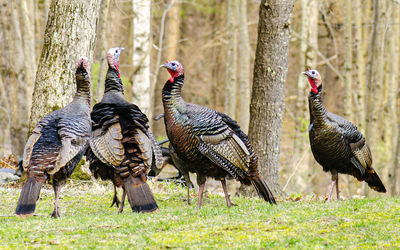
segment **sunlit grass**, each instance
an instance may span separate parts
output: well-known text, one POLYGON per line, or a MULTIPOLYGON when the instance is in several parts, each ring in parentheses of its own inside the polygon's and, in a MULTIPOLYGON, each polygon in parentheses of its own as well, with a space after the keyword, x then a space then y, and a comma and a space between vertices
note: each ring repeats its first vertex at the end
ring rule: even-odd
POLYGON ((195 208, 196 198, 192 198, 192 205, 188 205, 182 199, 185 195, 185 189, 172 183, 156 183, 152 185, 160 210, 159 212, 150 214, 138 214, 132 213, 128 204, 122 214, 118 214, 116 207, 109 208, 113 193, 111 185, 102 183, 70 183, 62 192, 62 218, 52 219, 47 215, 53 210, 53 193, 51 189, 44 189, 37 204, 37 216, 24 219, 18 218, 13 215, 20 189, 10 188, 4 186, 0 188, 0 196, 3 201, 0 205, 0 247, 15 248, 30 246, 41 247, 106 248, 196 248, 200 247, 247 248, 273 247, 278 248, 292 247, 297 248, 334 248, 338 247, 353 248, 365 247, 370 248, 400 247, 400 198, 379 198, 326 202, 319 200, 314 201, 302 199, 296 202, 284 201, 275 206, 271 206, 262 200, 236 197, 231 199, 239 206, 227 208, 223 197, 216 195, 208 195, 205 199, 203 207, 199 210, 195 208))

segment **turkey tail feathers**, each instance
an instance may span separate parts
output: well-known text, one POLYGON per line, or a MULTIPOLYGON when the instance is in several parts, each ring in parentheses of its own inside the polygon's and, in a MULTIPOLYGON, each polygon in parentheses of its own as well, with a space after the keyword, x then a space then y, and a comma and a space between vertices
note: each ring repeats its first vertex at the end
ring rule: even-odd
POLYGON ((21 191, 16 210, 16 215, 24 217, 32 216, 35 210, 37 200, 38 200, 41 188, 44 182, 40 182, 35 179, 36 178, 30 177, 29 177, 26 182, 23 186, 21 191))
POLYGON ((124 183, 124 188, 126 192, 127 196, 133 212, 141 212, 143 213, 157 211, 158 207, 151 190, 147 183, 143 181, 140 177, 129 176, 124 183))
POLYGON ((367 185, 373 189, 378 192, 382 192, 385 193, 386 191, 386 189, 383 184, 379 177, 374 170, 370 172, 369 173, 368 169, 365 175, 365 181, 369 184, 367 185))
POLYGON ((267 185, 264 180, 260 177, 257 177, 253 179, 252 178, 251 182, 255 188, 259 196, 259 197, 272 204, 276 204, 275 198, 267 185))

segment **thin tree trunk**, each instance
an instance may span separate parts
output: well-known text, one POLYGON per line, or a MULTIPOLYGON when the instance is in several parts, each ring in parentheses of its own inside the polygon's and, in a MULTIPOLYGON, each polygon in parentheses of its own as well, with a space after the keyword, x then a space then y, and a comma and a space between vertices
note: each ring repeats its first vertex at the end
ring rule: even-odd
POLYGON ((18 3, 15 1, 9 1, 2 6, 2 21, 5 34, 6 70, 8 78, 6 82, 9 105, 10 110, 9 115, 11 144, 12 152, 17 159, 22 154, 27 133, 27 121, 28 117, 25 84, 26 74, 24 66, 24 51, 19 19, 19 15, 17 8, 18 3), (10 15, 6 13, 12 13, 10 15))
POLYGON ((258 34, 254 72, 254 78, 250 114, 249 136, 257 152, 259 159, 259 168, 262 174, 270 186, 275 195, 283 193, 278 183, 279 175, 279 164, 280 144, 284 106, 284 102, 286 75, 288 67, 288 53, 290 33, 290 22, 293 5, 293 0, 263 0, 260 5, 259 15, 258 34))
POLYGON ((100 5, 100 0, 78 0, 74 1, 64 0, 53 0, 50 7, 48 20, 44 37, 44 43, 40 59, 36 77, 31 116, 29 124, 30 131, 35 127, 39 119, 46 114, 63 107, 71 101, 75 90, 75 69, 77 61, 81 56, 86 56, 92 62, 95 39, 96 26, 98 15, 98 9, 100 5))
POLYGON ((238 43, 240 63, 239 72, 239 83, 240 99, 239 97, 240 105, 240 114, 239 123, 243 131, 247 134, 248 132, 250 117, 250 96, 251 92, 250 90, 251 86, 250 81, 250 46, 248 30, 247 11, 247 0, 239 0, 239 39, 238 43))
POLYGON ((92 96, 93 100, 92 104, 93 103, 99 102, 102 97, 104 90, 104 81, 107 64, 106 57, 107 49, 106 28, 106 24, 108 17, 108 13, 110 2, 110 0, 101 0, 101 3, 99 13, 99 22, 97 26, 96 51, 98 53, 96 59, 98 59, 99 63, 98 79, 97 80, 96 88, 92 96))
POLYGON ((363 28, 363 19, 366 19, 370 17, 363 17, 363 10, 361 0, 354 0, 353 4, 355 24, 355 41, 357 50, 356 56, 356 60, 357 84, 357 93, 356 104, 357 110, 356 114, 357 118, 358 127, 363 133, 365 130, 365 103, 366 81, 366 66, 367 46, 366 37, 364 33, 367 28, 363 28))
MULTIPOLYGON (((174 1, 169 1, 169 5, 173 4, 170 9, 166 15, 166 27, 168 27, 168 32, 165 33, 166 43, 165 50, 163 50, 165 60, 172 60, 177 59, 178 47, 179 40, 181 35, 180 28, 180 15, 181 5, 180 1, 174 1)), ((164 79, 159 79, 160 82, 157 82, 154 87, 154 103, 153 108, 154 116, 163 113, 163 108, 161 96, 161 92, 163 87, 164 79)), ((153 124, 153 131, 164 131, 164 123, 160 121, 153 124)), ((159 67, 159 64, 154 66, 159 67)))
POLYGON ((22 21, 23 33, 22 31, 23 47, 24 60, 25 84, 25 100, 27 107, 27 117, 31 116, 30 115, 30 110, 32 102, 33 87, 35 79, 36 71, 36 62, 35 41, 35 37, 34 35, 35 31, 33 11, 33 0, 20 0, 18 5, 18 11, 22 21))
MULTIPOLYGON (((369 59, 367 67, 367 80, 366 103, 366 128, 365 135, 368 143, 371 147, 372 154, 375 155, 376 145, 376 134, 377 114, 376 109, 378 98, 378 88, 382 80, 381 76, 383 70, 380 64, 379 58, 381 58, 381 50, 382 46, 381 39, 382 34, 381 25, 382 3, 379 1, 373 1, 373 20, 372 27, 371 40, 369 48, 369 59)), ((363 184, 363 195, 368 195, 369 189, 366 184, 363 184)))
POLYGON ((394 55, 399 55, 400 51, 400 38, 399 40, 400 32, 400 13, 399 8, 390 2, 392 11, 391 16, 391 24, 390 28, 391 32, 388 32, 389 36, 389 52, 387 57, 387 61, 389 65, 389 75, 387 93, 387 112, 385 115, 385 119, 387 123, 384 130, 386 132, 385 136, 386 144, 386 150, 391 153, 389 160, 390 193, 393 197, 396 193, 397 177, 397 167, 396 159, 399 156, 396 148, 397 138, 399 137, 398 122, 396 99, 396 93, 400 86, 398 83, 399 81, 399 60, 398 56, 391 56, 394 55))
MULTIPOLYGON (((310 88, 303 74, 299 74, 297 84, 297 89, 296 112, 294 113, 295 127, 295 133, 293 145, 292 165, 291 166, 294 171, 296 165, 305 166, 305 168, 299 170, 292 184, 294 186, 299 190, 306 191, 305 189, 311 185, 308 185, 312 170, 307 164, 300 164, 299 161, 308 163, 310 158, 309 142, 307 138, 308 138, 306 126, 309 124, 305 122, 308 116, 308 103, 307 98, 310 88)), ((318 17, 319 12, 314 10, 318 9, 318 1, 314 0, 302 0, 301 3, 302 16, 300 37, 299 72, 304 71, 307 66, 312 68, 316 67, 317 59, 316 51, 318 50, 318 17)))
POLYGON ((352 20, 353 22, 352 15, 352 6, 351 1, 344 1, 345 28, 344 35, 344 45, 345 49, 344 56, 344 102, 344 117, 349 120, 352 120, 352 92, 353 94, 352 85, 352 20))
POLYGON ((154 90, 151 83, 150 74, 150 57, 151 35, 151 0, 132 0, 133 10, 133 41, 134 39, 133 48, 133 66, 137 69, 134 73, 132 81, 133 85, 132 87, 133 95, 133 102, 139 106, 143 113, 145 113, 149 118, 152 117, 151 103, 152 97, 152 93, 154 90))
POLYGON ((237 70, 236 66, 237 54, 237 21, 238 17, 237 8, 237 0, 230 0, 227 5, 228 9, 227 18, 227 41, 226 68, 225 87, 226 85, 225 106, 225 110, 228 116, 229 116, 233 119, 236 119, 236 110, 237 88, 237 79, 236 74, 237 70))

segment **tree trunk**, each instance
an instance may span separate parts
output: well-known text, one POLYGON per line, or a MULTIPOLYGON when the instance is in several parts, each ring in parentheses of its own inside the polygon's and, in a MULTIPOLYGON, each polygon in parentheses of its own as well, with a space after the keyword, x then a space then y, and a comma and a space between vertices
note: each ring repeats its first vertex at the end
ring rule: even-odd
POLYGON ((36 77, 31 116, 29 124, 30 131, 34 128, 39 120, 46 114, 63 107, 71 101, 76 89, 75 80, 75 68, 79 57, 84 56, 88 57, 90 62, 92 62, 95 39, 96 24, 98 16, 98 9, 100 5, 100 0, 78 0, 74 1, 64 0, 53 0, 50 7, 48 19, 44 37, 44 42, 36 77))
POLYGON ((358 127, 361 132, 365 132, 365 107, 366 85, 366 62, 368 50, 367 49, 367 43, 366 41, 368 38, 365 33, 369 33, 367 29, 369 27, 363 28, 363 20, 367 20, 369 17, 364 16, 363 9, 361 4, 361 0, 353 1, 354 16, 355 22, 355 31, 356 55, 356 62, 357 82, 357 87, 356 94, 357 92, 356 104, 357 110, 356 115, 358 127))
MULTIPOLYGON (((309 115, 308 112, 308 102, 307 98, 310 88, 303 74, 299 74, 297 85, 297 89, 296 112, 294 112, 295 126, 295 133, 293 145, 292 165, 291 166, 293 171, 296 171, 296 166, 305 166, 305 168, 299 170, 294 182, 292 185, 303 191, 308 187, 310 187, 308 178, 313 170, 306 164, 300 164, 299 160, 308 164, 310 157, 310 154, 308 136, 307 123, 305 121, 309 115)), ((305 70, 307 66, 312 68, 316 68, 317 59, 316 50, 318 50, 318 12, 313 10, 318 9, 318 1, 314 0, 302 0, 301 3, 302 16, 301 27, 301 35, 299 59, 299 73, 305 70)))
MULTIPOLYGON (((178 47, 180 36, 180 15, 181 5, 180 1, 174 1, 170 0, 168 4, 171 5, 170 9, 166 14, 165 26, 168 27, 168 32, 165 33, 166 43, 165 50, 162 51, 166 60, 172 60, 177 59, 178 47)), ((161 93, 165 79, 161 78, 154 85, 154 101, 153 108, 154 116, 163 113, 162 97, 161 93)), ((162 121, 158 121, 153 123, 153 132, 158 131, 156 132, 162 131, 163 136, 165 133, 165 126, 162 121)), ((155 65, 155 67, 159 67, 159 65, 155 65)), ((159 33, 164 33, 163 31, 159 33)), ((158 49, 163 49, 162 47, 158 49)), ((160 73, 158 77, 160 78, 160 73)))
POLYGON ((9 108, 10 133, 12 153, 13 153, 17 159, 22 154, 25 143, 27 133, 28 117, 26 97, 26 83, 25 85, 26 74, 24 66, 24 53, 23 44, 20 26, 19 17, 17 10, 18 3, 15 0, 6 2, 2 7, 2 13, 1 15, 3 27, 3 32, 5 32, 5 47, 4 51, 6 52, 5 59, 6 60, 5 65, 7 77, 6 84, 7 92, 9 103, 9 108))
POLYGON ((396 155, 396 147, 397 139, 399 136, 398 123, 398 118, 396 100, 396 90, 400 88, 399 81, 399 60, 398 56, 391 56, 394 55, 399 55, 400 51, 400 38, 399 40, 400 32, 399 22, 400 20, 400 14, 398 6, 394 6, 394 3, 390 3, 392 12, 391 15, 391 24, 390 28, 391 32, 388 32, 389 36, 389 52, 387 58, 387 62, 389 65, 389 75, 387 93, 387 112, 385 112, 385 137, 386 143, 385 147, 387 152, 391 153, 388 160, 390 183, 390 193, 393 197, 396 193, 397 175, 396 171, 398 167, 396 161, 399 151, 396 155))
POLYGON ((151 85, 150 72, 150 57, 151 35, 151 0, 132 0, 133 10, 133 41, 134 39, 133 48, 133 67, 137 68, 132 80, 133 85, 132 89, 133 93, 133 102, 139 106, 143 113, 145 113, 150 119, 152 116, 151 104, 153 88, 151 85))
POLYGON ((225 110, 228 116, 229 116, 233 119, 236 119, 236 110, 237 88, 237 81, 236 74, 237 70, 236 66, 237 54, 237 21, 238 17, 237 8, 237 0, 230 0, 227 5, 228 9, 227 18, 227 41, 226 68, 225 87, 226 85, 225 106, 225 110))
POLYGON ((344 35, 344 46, 345 48, 344 57, 344 102, 343 106, 344 112, 344 117, 351 121, 352 119, 352 92, 353 94, 352 85, 352 20, 353 22, 352 15, 352 6, 351 1, 344 1, 345 28, 344 35))
POLYGON ((250 117, 250 96, 251 92, 250 90, 251 86, 250 81, 250 64, 251 66, 250 57, 250 46, 248 30, 247 11, 247 0, 239 0, 239 39, 238 43, 240 63, 239 72, 239 86, 240 96, 239 94, 240 109, 239 124, 242 130, 247 134, 248 132, 250 117))
POLYGON ((106 28, 106 24, 108 17, 108 13, 110 2, 110 0, 101 0, 101 3, 99 13, 99 21, 97 27, 96 47, 95 51, 97 52, 96 59, 98 60, 99 64, 98 78, 97 79, 96 87, 92 96, 92 103, 96 103, 100 101, 103 95, 104 91, 104 81, 105 75, 107 68, 107 62, 106 57, 107 49, 106 28))
POLYGON ((293 5, 293 0, 263 0, 260 5, 259 15, 258 34, 254 72, 254 78, 251 105, 250 106, 250 119, 249 136, 257 152, 259 159, 259 169, 271 188, 275 195, 280 195, 282 191, 278 183, 279 175, 279 159, 282 122, 284 111, 284 102, 286 75, 288 67, 288 53, 290 33, 290 22, 293 5))
MULTIPOLYGON (((369 48, 369 58, 367 68, 367 79, 366 102, 366 127, 365 136, 368 143, 371 147, 372 155, 375 155, 376 149, 376 134, 377 114, 376 109, 378 98, 377 88, 381 84, 382 78, 381 79, 383 69, 381 69, 379 58, 381 57, 381 53, 382 45, 381 40, 382 34, 381 25, 382 3, 379 1, 373 1, 373 20, 372 27, 371 40, 369 48)), ((369 189, 366 184, 363 184, 363 195, 368 195, 369 189)))
POLYGON ((32 99, 33 89, 35 79, 36 71, 36 63, 35 40, 35 31, 33 9, 33 0, 19 0, 18 8, 18 12, 22 20, 22 24, 23 30, 22 34, 23 44, 24 64, 25 79, 25 100, 27 108, 27 117, 31 116, 30 115, 30 111, 32 103, 32 99))

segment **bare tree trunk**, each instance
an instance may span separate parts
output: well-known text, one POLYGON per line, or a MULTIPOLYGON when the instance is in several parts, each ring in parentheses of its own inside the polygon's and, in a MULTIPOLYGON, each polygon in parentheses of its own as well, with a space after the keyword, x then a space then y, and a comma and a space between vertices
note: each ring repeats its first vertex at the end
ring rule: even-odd
POLYGON ((248 132, 250 117, 250 90, 251 86, 250 81, 250 46, 248 30, 247 11, 247 0, 239 0, 239 39, 238 43, 240 63, 239 72, 239 82, 240 100, 239 98, 240 106, 240 114, 239 123, 243 131, 247 134, 248 132))
POLYGON ((9 109, 10 132, 12 153, 18 158, 22 154, 27 134, 27 125, 28 114, 27 109, 25 84, 26 74, 24 66, 24 52, 18 12, 17 7, 18 4, 16 0, 6 2, 2 7, 2 13, 1 15, 3 27, 3 32, 5 32, 5 54, 6 61, 5 65, 7 77, 6 84, 10 111, 9 109))
MULTIPOLYGON (((299 161, 308 163, 311 155, 310 153, 308 137, 307 128, 308 122, 305 122, 308 116, 308 103, 307 98, 309 90, 309 86, 303 75, 299 73, 297 84, 296 112, 294 112, 295 128, 295 133, 293 145, 292 166, 292 171, 298 171, 292 185, 296 187, 299 190, 306 191, 305 189, 310 186, 309 184, 309 177, 313 171, 308 164, 302 164, 299 161), (304 168, 299 169, 300 166, 304 166, 304 168)), ((299 72, 304 71, 306 67, 315 67, 317 62, 318 38, 318 11, 313 11, 319 8, 317 0, 302 0, 301 3, 302 16, 300 37, 299 72)))
POLYGON ((76 63, 79 57, 84 56, 88 57, 90 62, 92 62, 95 39, 96 24, 98 16, 98 9, 100 5, 100 0, 78 0, 74 1, 64 0, 53 0, 51 4, 44 39, 44 43, 40 59, 36 77, 31 116, 29 124, 30 131, 35 127, 39 119, 46 114, 62 107, 69 103, 72 99, 75 88, 75 71, 76 63))
POLYGON ((367 41, 368 37, 366 35, 368 27, 364 28, 363 25, 363 20, 366 20, 371 17, 364 15, 362 5, 362 0, 356 0, 352 2, 354 4, 353 8, 355 12, 354 14, 355 24, 355 41, 357 50, 356 57, 356 61, 357 83, 357 87, 356 94, 357 92, 356 104, 357 110, 356 114, 357 118, 358 128, 363 132, 365 131, 366 111, 365 111, 366 81, 366 62, 368 50, 367 49, 367 41))
MULTIPOLYGON (((371 147, 372 154, 375 155, 376 149, 376 134, 377 114, 376 109, 378 98, 378 93, 377 93, 379 85, 381 84, 382 78, 381 79, 383 69, 380 65, 381 51, 383 45, 381 39, 382 35, 383 36, 381 28, 382 24, 382 3, 379 1, 373 1, 373 20, 372 27, 371 40, 369 48, 369 59, 367 67, 367 80, 366 103, 366 128, 365 135, 368 143, 371 147)), ((369 189, 366 184, 363 184, 363 195, 368 195, 369 189)))
POLYGON ((345 49, 344 58, 344 89, 344 117, 349 120, 352 120, 352 92, 353 94, 352 87, 352 20, 353 22, 352 15, 352 7, 351 1, 344 1, 345 26, 344 37, 344 45, 345 49))
POLYGON ((236 76, 237 68, 236 62, 237 58, 237 21, 238 17, 237 8, 237 0, 230 0, 227 5, 228 9, 227 18, 227 41, 226 68, 226 74, 225 81, 226 79, 225 111, 232 119, 236 119, 236 110, 237 88, 237 80, 236 76))
POLYGON ((24 64, 25 79, 25 94, 26 96, 25 101, 27 105, 27 117, 30 117, 30 112, 32 101, 33 88, 35 79, 36 71, 36 62, 35 41, 35 37, 34 35, 35 31, 33 11, 33 0, 19 0, 18 9, 19 14, 22 20, 22 24, 23 30, 22 34, 23 44, 24 64))
POLYGON ((254 78, 250 114, 249 136, 257 152, 259 159, 259 167, 264 177, 270 186, 274 194, 281 194, 282 191, 278 183, 279 175, 279 164, 280 144, 284 106, 284 102, 286 75, 288 67, 288 53, 290 33, 290 22, 293 5, 293 0, 262 0, 260 6, 259 15, 258 34, 254 72, 254 78))
POLYGON ((399 25, 400 19, 400 13, 399 8, 390 2, 392 11, 391 16, 391 24, 390 28, 391 32, 388 32, 389 36, 389 52, 387 56, 387 61, 389 65, 389 75, 387 93, 387 112, 385 112, 385 130, 386 150, 391 153, 388 164, 389 166, 390 188, 390 193, 393 197, 396 193, 397 179, 397 164, 396 159, 399 156, 396 147, 400 131, 398 129, 399 123, 397 114, 396 95, 397 91, 400 87, 399 83, 399 60, 398 56, 391 56, 400 54, 400 29, 399 25))
POLYGON ((95 50, 98 54, 96 56, 99 62, 99 66, 98 77, 97 81, 96 88, 92 96, 93 99, 92 102, 93 103, 99 102, 102 97, 104 90, 104 81, 107 64, 106 59, 107 48, 106 29, 106 22, 108 18, 108 12, 109 8, 110 0, 101 0, 101 3, 99 13, 99 21, 97 27, 96 50, 95 50))
MULTIPOLYGON (((165 35, 166 41, 165 50, 163 51, 165 60, 172 60, 177 59, 178 47, 179 40, 181 35, 180 28, 180 14, 181 6, 180 1, 174 1, 170 0, 168 5, 172 5, 166 15, 166 27, 168 27, 168 31, 165 35)), ((163 113, 163 109, 161 92, 163 87, 164 80, 158 79, 162 82, 156 82, 154 89, 154 96, 153 94, 154 101, 153 110, 155 117, 159 114, 163 113)), ((153 123, 153 131, 164 131, 165 125, 161 121, 153 123)), ((155 65, 155 67, 159 67, 159 65, 155 65)))
POLYGON ((151 86, 150 71, 150 57, 151 35, 151 0, 132 0, 133 10, 133 41, 134 39, 133 48, 133 65, 136 69, 132 78, 133 85, 132 89, 133 93, 133 102, 139 106, 143 113, 145 113, 148 117, 152 117, 151 103, 152 97, 152 92, 154 92, 153 86, 151 86))

